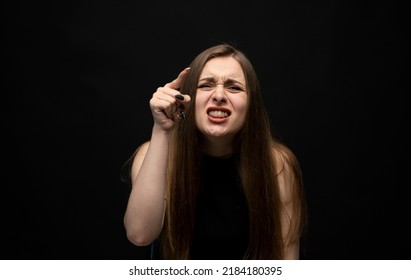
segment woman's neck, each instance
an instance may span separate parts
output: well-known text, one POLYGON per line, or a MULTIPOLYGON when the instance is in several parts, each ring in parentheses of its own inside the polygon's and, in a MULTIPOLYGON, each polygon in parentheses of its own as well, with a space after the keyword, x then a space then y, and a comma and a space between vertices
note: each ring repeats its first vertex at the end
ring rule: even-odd
POLYGON ((215 157, 230 157, 233 153, 234 152, 232 139, 228 140, 220 137, 218 138, 214 138, 204 137, 202 143, 202 152, 205 154, 215 157))

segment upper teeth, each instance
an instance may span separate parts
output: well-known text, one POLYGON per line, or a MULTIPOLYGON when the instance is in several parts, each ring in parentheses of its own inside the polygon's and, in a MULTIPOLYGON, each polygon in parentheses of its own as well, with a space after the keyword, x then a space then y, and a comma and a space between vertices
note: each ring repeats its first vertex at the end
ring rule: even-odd
POLYGON ((228 117, 228 112, 223 111, 219 111, 215 110, 214 111, 210 111, 209 114, 210 115, 216 117, 228 117))

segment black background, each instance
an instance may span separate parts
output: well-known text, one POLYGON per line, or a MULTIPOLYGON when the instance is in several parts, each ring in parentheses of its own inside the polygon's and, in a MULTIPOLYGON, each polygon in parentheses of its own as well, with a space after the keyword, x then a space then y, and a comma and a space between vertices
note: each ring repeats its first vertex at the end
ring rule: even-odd
POLYGON ((261 81, 265 100, 275 129, 283 141, 289 145, 301 161, 309 209, 309 225, 304 254, 305 259, 409 259, 410 243, 408 189, 410 185, 408 178, 409 163, 407 134, 410 126, 406 116, 409 76, 405 75, 409 46, 407 42, 409 17, 406 7, 392 1, 280 1, 252 2, 225 1, 181 2, 89 0, 47 3, 15 1, 6 5, 6 29, 3 44, 4 88, 2 105, 1 240, 0 259, 143 259, 147 257, 147 247, 135 247, 126 238, 122 220, 129 190, 120 180, 120 168, 138 145, 149 138, 152 125, 148 102, 156 88, 172 80, 203 49, 221 42, 233 43, 247 54, 254 64, 261 81))

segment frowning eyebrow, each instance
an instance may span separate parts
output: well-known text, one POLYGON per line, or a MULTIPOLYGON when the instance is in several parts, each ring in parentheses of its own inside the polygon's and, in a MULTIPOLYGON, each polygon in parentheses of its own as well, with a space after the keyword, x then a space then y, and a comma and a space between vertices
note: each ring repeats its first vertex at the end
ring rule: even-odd
MULTIPOLYGON (((229 78, 224 81, 224 84, 238 84, 242 86, 244 86, 243 83, 240 82, 234 79, 230 78, 229 78)), ((201 79, 200 78, 199 82, 203 82, 203 81, 212 83, 216 83, 216 79, 213 77, 206 77, 201 79)))

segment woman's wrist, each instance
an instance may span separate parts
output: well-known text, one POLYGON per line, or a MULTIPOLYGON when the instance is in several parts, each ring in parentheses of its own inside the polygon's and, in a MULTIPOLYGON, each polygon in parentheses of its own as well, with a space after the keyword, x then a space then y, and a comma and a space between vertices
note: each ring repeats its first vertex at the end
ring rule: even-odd
POLYGON ((154 124, 152 131, 152 141, 154 137, 155 138, 160 137, 164 137, 167 138, 168 141, 171 136, 172 132, 172 129, 166 130, 164 129, 160 126, 156 124, 154 124))

